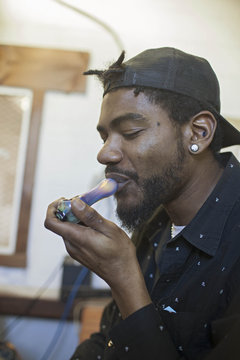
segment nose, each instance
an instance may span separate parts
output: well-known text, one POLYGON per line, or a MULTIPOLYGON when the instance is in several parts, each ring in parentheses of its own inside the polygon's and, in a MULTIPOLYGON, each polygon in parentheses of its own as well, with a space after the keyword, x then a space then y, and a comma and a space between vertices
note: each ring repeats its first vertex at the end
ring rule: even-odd
POLYGON ((113 164, 119 163, 123 158, 123 154, 121 149, 119 145, 115 142, 107 140, 98 154, 97 157, 98 162, 104 165, 113 164))

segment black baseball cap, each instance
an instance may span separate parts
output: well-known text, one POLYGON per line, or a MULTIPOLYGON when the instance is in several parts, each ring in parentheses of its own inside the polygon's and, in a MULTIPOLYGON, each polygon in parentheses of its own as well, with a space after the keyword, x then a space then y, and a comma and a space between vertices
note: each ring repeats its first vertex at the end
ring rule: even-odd
POLYGON ((115 79, 109 79, 104 85, 104 95, 113 89, 123 87, 130 87, 137 86, 148 87, 166 90, 185 95, 195 99, 207 105, 215 117, 220 121, 223 133, 222 148, 233 145, 240 144, 240 132, 225 119, 220 113, 220 92, 219 83, 216 74, 207 60, 203 58, 186 53, 175 48, 167 47, 150 49, 144 51, 122 64, 123 68, 123 72, 119 73, 115 79))

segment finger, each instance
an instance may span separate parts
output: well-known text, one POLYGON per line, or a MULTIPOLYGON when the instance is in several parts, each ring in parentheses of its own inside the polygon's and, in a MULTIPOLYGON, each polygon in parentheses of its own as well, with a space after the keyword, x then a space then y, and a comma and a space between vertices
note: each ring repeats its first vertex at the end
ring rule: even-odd
POLYGON ((74 213, 75 216, 85 225, 107 236, 110 236, 113 230, 114 229, 118 227, 115 224, 101 216, 95 209, 89 206, 79 198, 76 198, 72 200, 71 204, 71 208, 74 213))
POLYGON ((45 227, 49 230, 60 236, 65 240, 66 239, 79 250, 88 243, 88 247, 92 243, 92 239, 95 239, 99 234, 92 228, 69 222, 64 222, 60 220, 56 217, 56 210, 58 206, 59 200, 56 200, 48 206, 46 218, 44 224, 45 227))
POLYGON ((70 242, 70 241, 63 238, 65 246, 66 249, 68 253, 73 259, 77 260, 77 261, 82 263, 82 257, 84 258, 83 254, 81 254, 81 252, 79 248, 79 246, 77 246, 73 243, 70 242))
POLYGON ((46 221, 49 218, 56 218, 56 211, 60 202, 60 201, 64 199, 63 197, 60 198, 54 201, 48 206, 46 216, 46 221))
POLYGON ((60 198, 56 200, 55 200, 51 203, 50 204, 48 207, 49 208, 50 207, 54 207, 56 210, 60 202, 61 201, 66 198, 62 197, 60 198))
POLYGON ((65 198, 61 198, 51 203, 48 207, 46 217, 44 223, 44 225, 47 229, 52 231, 57 234, 62 236, 67 235, 68 235, 69 231, 69 225, 75 225, 65 222, 63 222, 56 217, 56 211, 58 207, 60 201, 65 198))

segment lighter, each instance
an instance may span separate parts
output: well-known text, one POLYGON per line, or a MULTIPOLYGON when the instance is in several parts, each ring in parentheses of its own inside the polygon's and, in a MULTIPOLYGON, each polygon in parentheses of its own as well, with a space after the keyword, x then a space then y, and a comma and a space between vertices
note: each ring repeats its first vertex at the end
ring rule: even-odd
MULTIPOLYGON (((91 205, 102 199, 110 196, 114 194, 117 190, 118 185, 116 181, 112 179, 108 178, 103 180, 95 187, 88 192, 78 197, 86 203, 86 204, 91 205)), ((72 213, 71 208, 71 199, 64 199, 62 200, 61 200, 58 206, 56 213, 56 217, 62 221, 66 221, 74 223, 78 223, 81 221, 72 213)))

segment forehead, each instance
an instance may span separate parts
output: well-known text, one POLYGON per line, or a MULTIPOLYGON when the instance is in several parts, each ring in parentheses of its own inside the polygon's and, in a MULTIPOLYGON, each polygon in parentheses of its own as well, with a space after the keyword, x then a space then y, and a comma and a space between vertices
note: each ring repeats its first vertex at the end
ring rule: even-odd
POLYGON ((122 88, 108 93, 104 97, 102 103, 100 116, 99 121, 99 125, 104 126, 108 125, 112 121, 116 118, 120 118, 126 114, 138 114, 145 118, 149 121, 164 117, 169 119, 166 112, 158 105, 151 103, 145 95, 141 92, 136 96, 133 89, 126 89, 122 88))

